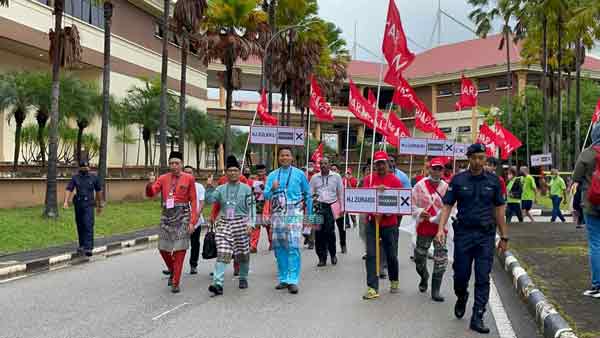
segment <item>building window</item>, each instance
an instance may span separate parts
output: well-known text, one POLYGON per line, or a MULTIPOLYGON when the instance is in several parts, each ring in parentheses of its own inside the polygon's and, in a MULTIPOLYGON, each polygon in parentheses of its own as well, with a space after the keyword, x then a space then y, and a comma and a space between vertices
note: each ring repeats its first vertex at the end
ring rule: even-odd
POLYGON ((471 132, 471 127, 469 126, 460 126, 457 128, 457 132, 462 133, 466 133, 471 132))
POLYGON ((508 84, 508 80, 504 79, 505 80, 498 80, 496 84, 496 90, 505 90, 509 88, 508 84))
POLYGON ((442 127, 444 128, 440 128, 440 129, 443 133, 448 134, 452 133, 452 127, 442 127))
POLYGON ((438 90, 438 97, 444 97, 451 96, 453 95, 452 86, 450 85, 446 85, 444 86, 440 86, 438 90))
POLYGON ((488 83, 479 83, 478 86, 478 91, 479 93, 484 92, 489 92, 490 90, 490 84, 488 83))
MULTIPOLYGON (((102 4, 96 4, 90 0, 65 0, 64 5, 64 13, 81 20, 87 23, 95 26, 102 29, 104 25, 103 10, 102 4)), ((49 5, 49 0, 38 0, 41 4, 49 5)))
POLYGON ((213 169, 216 168, 215 155, 215 150, 213 149, 206 149, 205 154, 205 167, 213 169))

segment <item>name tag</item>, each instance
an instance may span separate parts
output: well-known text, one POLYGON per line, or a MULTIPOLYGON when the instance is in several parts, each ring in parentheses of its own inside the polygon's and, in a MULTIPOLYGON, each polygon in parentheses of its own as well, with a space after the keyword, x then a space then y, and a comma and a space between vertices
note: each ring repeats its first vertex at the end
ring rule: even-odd
POLYGON ((166 201, 166 207, 167 209, 171 209, 174 208, 175 204, 174 198, 173 197, 169 197, 166 201))
POLYGON ((235 217, 235 208, 231 207, 230 207, 226 209, 226 217, 227 219, 231 219, 235 217))

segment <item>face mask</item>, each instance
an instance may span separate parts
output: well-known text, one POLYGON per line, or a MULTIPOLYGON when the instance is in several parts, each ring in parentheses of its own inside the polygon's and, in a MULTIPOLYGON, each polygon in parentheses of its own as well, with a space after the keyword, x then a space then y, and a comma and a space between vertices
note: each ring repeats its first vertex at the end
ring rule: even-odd
POLYGON ((430 176, 430 180, 435 183, 439 183, 441 181, 441 177, 439 178, 435 178, 430 176))

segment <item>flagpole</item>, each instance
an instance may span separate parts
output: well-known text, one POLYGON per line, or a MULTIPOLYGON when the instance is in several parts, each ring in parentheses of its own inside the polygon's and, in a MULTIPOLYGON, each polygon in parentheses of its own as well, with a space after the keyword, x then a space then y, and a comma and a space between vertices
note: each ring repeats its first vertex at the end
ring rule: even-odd
MULTIPOLYGON (((383 131, 387 133, 387 129, 389 122, 389 117, 391 110, 392 106, 391 102, 387 113, 387 118, 385 126, 383 131)), ((387 141, 386 143, 387 138, 385 134, 383 134, 383 150, 386 151, 387 151, 387 141)))
POLYGON ((246 142, 242 160, 241 168, 243 170, 246 158, 246 154, 248 149, 250 140, 252 127, 254 126, 256 120, 257 114, 257 110, 255 110, 251 125, 250 124, 250 128, 246 142))
POLYGON ((477 106, 473 106, 472 110, 471 121, 471 127, 472 139, 472 143, 475 143, 476 139, 477 127, 477 106))
MULTIPOLYGON (((349 138, 350 120, 350 116, 348 115, 347 119, 346 140, 346 147, 345 164, 345 168, 344 177, 347 173, 349 168, 349 138)), ((343 224, 344 230, 346 227, 346 216, 344 213, 343 218, 343 224)), ((345 187, 343 188, 345 189, 348 184, 348 180, 347 178, 345 187)), ((343 205, 345 201, 341 201, 340 206, 342 206, 343 205)))
POLYGON ((309 163, 310 143, 310 128, 311 116, 311 112, 309 108, 308 113, 308 118, 307 133, 307 137, 306 156, 306 172, 308 178, 309 172, 309 163))
MULTIPOLYGON (((453 174, 456 174, 456 153, 454 153, 453 156, 453 174)), ((458 127, 455 127, 454 130, 454 148, 456 144, 457 143, 457 139, 458 127)), ((454 149, 455 151, 455 148, 454 149)))
MULTIPOLYGON (((375 113, 373 126, 372 145, 371 149, 370 178, 369 186, 373 187, 372 186, 373 182, 373 166, 374 162, 373 160, 375 148, 376 127, 378 114, 378 109, 381 90, 382 81, 383 73, 383 63, 380 63, 379 77, 378 84, 377 96, 375 113)), ((376 275, 379 276, 380 272, 380 259, 381 261, 380 252, 379 230, 380 224, 381 215, 376 215, 375 220, 376 235, 375 239, 376 253, 376 275)))
MULTIPOLYGON (((410 155, 409 170, 409 179, 413 178, 412 177, 413 158, 413 154, 410 155)), ((415 133, 416 126, 414 125, 413 124, 413 128, 411 136, 414 137, 415 133)), ((415 124, 416 122, 416 113, 415 115, 415 124)))
POLYGON ((588 139, 593 125, 594 125, 594 123, 590 123, 586 135, 585 139, 582 145, 582 148, 580 152, 584 152, 582 151, 584 150, 588 139))
POLYGON ((358 180, 360 180, 361 170, 361 165, 363 153, 364 144, 365 140, 365 135, 366 129, 363 123, 362 134, 362 140, 360 148, 359 159, 357 166, 357 176, 358 180))

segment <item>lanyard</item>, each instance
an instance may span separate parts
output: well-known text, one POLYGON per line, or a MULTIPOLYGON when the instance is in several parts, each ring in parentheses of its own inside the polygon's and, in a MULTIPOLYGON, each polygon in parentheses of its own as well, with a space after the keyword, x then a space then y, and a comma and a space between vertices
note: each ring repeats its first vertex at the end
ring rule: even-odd
MULTIPOLYGON (((287 188, 290 182, 291 175, 292 171, 292 169, 290 166, 287 181, 284 190, 286 192, 287 192, 287 188)), ((278 182, 282 183, 281 182, 281 169, 282 168, 278 169, 278 182)))
POLYGON ((176 176, 172 174, 171 175, 171 181, 170 179, 171 187, 170 185, 169 195, 172 196, 175 194, 178 181, 179 181, 180 176, 176 176), (175 176, 175 179, 172 178, 175 176))
POLYGON ((237 198, 239 191, 240 187, 240 183, 239 182, 236 184, 237 188, 235 192, 235 194, 232 199, 229 192, 229 188, 230 184, 227 184, 226 189, 226 198, 228 199, 227 203, 228 202, 231 200, 235 202, 233 203, 237 203, 237 198))
POLYGON ((328 186, 328 180, 330 176, 331 175, 327 175, 325 180, 321 174, 322 187, 324 186, 326 189, 328 186))

